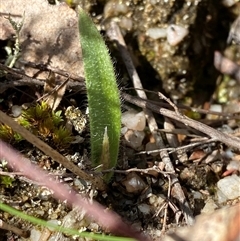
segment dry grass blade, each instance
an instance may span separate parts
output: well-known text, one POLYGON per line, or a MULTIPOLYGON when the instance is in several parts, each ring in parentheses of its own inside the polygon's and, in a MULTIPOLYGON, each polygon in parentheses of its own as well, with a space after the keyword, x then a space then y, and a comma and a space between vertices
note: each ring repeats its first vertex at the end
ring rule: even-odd
POLYGON ((0 111, 0 122, 1 122, 9 126, 15 131, 18 133, 29 142, 33 144, 47 155, 51 157, 54 161, 56 161, 61 164, 66 168, 82 179, 88 181, 90 181, 97 189, 101 190, 105 190, 105 185, 103 181, 100 177, 95 177, 91 176, 83 171, 77 166, 68 160, 62 155, 45 143, 38 138, 26 129, 13 120, 4 113, 4 112, 0 111))

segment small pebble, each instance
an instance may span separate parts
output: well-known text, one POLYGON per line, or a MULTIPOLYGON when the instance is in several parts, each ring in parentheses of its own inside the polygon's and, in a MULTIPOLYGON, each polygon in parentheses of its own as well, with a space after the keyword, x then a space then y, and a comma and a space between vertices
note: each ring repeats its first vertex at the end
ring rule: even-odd
POLYGON ((49 199, 52 195, 52 191, 50 191, 50 190, 46 188, 42 188, 39 194, 38 193, 38 198, 41 200, 48 201, 46 200, 50 200, 49 199))
POLYGON ((133 25, 133 23, 131 19, 124 16, 120 18, 119 27, 120 25, 121 29, 126 29, 124 30, 130 31, 132 29, 133 25))
MULTIPOLYGON (((151 151, 155 151, 155 150, 159 149, 157 145, 155 144, 157 143, 153 143, 149 142, 146 144, 145 151, 147 152, 151 151)), ((152 152, 154 153, 150 153, 150 155, 154 156, 158 156, 159 154, 159 152, 152 152)))
POLYGON ((208 214, 214 213, 212 212, 218 208, 218 207, 215 203, 213 199, 211 198, 209 198, 206 203, 204 207, 201 211, 201 213, 208 214))
MULTIPOLYGON (((222 105, 216 104, 214 104, 210 106, 209 111, 212 111, 222 113, 222 105)), ((209 120, 214 120, 219 119, 219 115, 209 114, 207 114, 206 118, 209 120)))
POLYGON ((199 192, 197 191, 193 191, 192 194, 193 194, 193 198, 196 199, 203 199, 203 195, 199 192))
POLYGON ((123 14, 126 14, 129 10, 127 5, 120 0, 112 0, 108 1, 105 5, 104 10, 104 18, 113 17, 123 14))
POLYGON ((122 115, 122 124, 129 128, 130 129, 139 131, 143 131, 146 126, 146 120, 145 115, 143 111, 138 113, 137 112, 133 110, 131 110, 124 112, 122 115))
POLYGON ((17 105, 13 105, 11 109, 13 117, 15 118, 21 115, 22 111, 22 107, 17 105))
POLYGON ((126 190, 130 193, 139 193, 144 190, 147 186, 146 184, 140 176, 133 172, 132 172, 128 174, 126 178, 122 183, 126 188, 126 190))
POLYGON ((168 43, 172 46, 176 46, 177 45, 183 40, 185 36, 187 36, 189 32, 186 28, 185 28, 177 25, 171 24, 173 25, 168 26, 167 31, 167 39, 168 43))
POLYGON ((240 197, 240 177, 236 175, 231 175, 233 176, 228 176, 218 181, 217 185, 218 189, 217 193, 218 199, 220 203, 222 202, 240 197), (224 200, 224 195, 226 199, 227 200, 224 200))
POLYGON ((159 195, 152 194, 149 198, 149 203, 155 207, 160 207, 166 200, 166 199, 163 195, 159 194, 159 195))
POLYGON ((223 0, 220 2, 224 5, 222 6, 228 7, 232 7, 235 3, 236 5, 236 0, 223 0))
MULTIPOLYGON (((46 222, 49 223, 51 226, 51 224, 54 225, 58 226, 62 223, 61 222, 55 219, 54 221, 53 219, 46 222)), ((54 231, 56 229, 49 227, 50 232, 51 231, 54 231)))
POLYGON ((34 228, 32 230, 31 228, 30 235, 30 239, 29 237, 30 241, 39 241, 39 240, 41 236, 41 232, 38 230, 34 228))
POLYGON ((139 211, 143 213, 144 215, 149 214, 150 214, 151 210, 150 206, 146 204, 143 203, 143 204, 138 205, 138 207, 139 211))
POLYGON ((229 164, 228 164, 226 169, 229 170, 233 170, 240 171, 240 160, 231 160, 229 164))
POLYGON ((142 146, 142 142, 145 136, 145 132, 141 131, 138 131, 128 130, 124 135, 125 140, 127 141, 127 145, 133 148, 133 149, 137 149, 142 146))
POLYGON ((163 28, 149 28, 146 32, 147 35, 153 39, 165 38, 167 35, 167 30, 163 28))

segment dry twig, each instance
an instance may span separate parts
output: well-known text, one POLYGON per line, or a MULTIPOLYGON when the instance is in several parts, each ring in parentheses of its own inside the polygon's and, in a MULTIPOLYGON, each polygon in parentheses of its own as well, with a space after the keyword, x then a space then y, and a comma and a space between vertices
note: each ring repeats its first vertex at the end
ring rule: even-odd
MULTIPOLYGON (((4 83, 0 83, 0 93, 2 93, 8 89, 17 86, 21 86, 26 85, 31 86, 35 85, 42 86, 45 84, 45 80, 37 79, 29 76, 19 70, 12 68, 10 68, 0 63, 0 70, 9 74, 11 75, 6 78, 10 79, 8 82, 4 83)), ((70 75, 66 72, 58 70, 54 68, 50 68, 46 68, 48 72, 49 71, 52 71, 57 74, 70 79, 70 80, 72 80, 67 83, 67 88, 78 88, 81 90, 85 90, 85 84, 82 78, 75 77, 71 75, 70 77, 68 76, 70 75)))
MULTIPOLYGON (((190 110, 190 111, 202 114, 210 114, 214 115, 225 118, 221 118, 221 124, 223 120, 235 119, 238 120, 240 119, 240 116, 236 114, 239 114, 237 113, 226 113, 215 111, 198 108, 193 107, 181 104, 176 104, 178 105, 174 105, 179 109, 184 110, 190 110)), ((171 109, 172 104, 157 101, 149 100, 148 101, 148 102, 164 108, 171 109)), ((157 91, 152 91, 144 89, 138 89, 142 91, 143 90, 146 92, 154 94, 159 94, 163 95, 160 93, 155 92, 157 91)), ((134 88, 123 88, 122 91, 127 90, 136 89, 134 88)), ((164 100, 168 102, 169 99, 165 97, 164 100)))
POLYGON ((2 220, 0 218, 0 229, 2 229, 6 230, 11 231, 17 235, 24 238, 28 238, 29 236, 29 232, 28 232, 24 230, 22 230, 12 225, 8 224, 2 220))

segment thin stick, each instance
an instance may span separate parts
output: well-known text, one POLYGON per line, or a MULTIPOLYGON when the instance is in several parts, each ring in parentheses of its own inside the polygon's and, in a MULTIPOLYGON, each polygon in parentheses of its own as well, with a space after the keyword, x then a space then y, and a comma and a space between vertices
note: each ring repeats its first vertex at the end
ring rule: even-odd
POLYGON ((59 93, 59 91, 62 87, 63 89, 65 85, 66 86, 69 81, 70 77, 69 75, 68 78, 59 85, 55 85, 55 86, 51 91, 46 93, 36 100, 36 102, 38 102, 43 99, 46 100, 48 96, 49 98, 50 94, 52 97, 55 93, 59 93))
MULTIPOLYGON (((25 66, 29 66, 33 68, 39 69, 41 71, 47 71, 47 72, 51 71, 66 78, 70 77, 69 76, 69 73, 63 70, 61 70, 57 68, 55 68, 45 64, 37 64, 35 63, 22 60, 20 60, 21 63, 27 65, 25 66)), ((84 82, 84 78, 82 77, 81 77, 71 74, 70 80, 71 79, 75 81, 84 82)))
MULTIPOLYGON (((0 87, 1 87, 0 93, 3 93, 6 89, 11 88, 15 86, 30 85, 28 86, 37 85, 42 86, 46 83, 44 82, 46 81, 34 78, 33 78, 18 70, 13 68, 10 68, 0 63, 0 70, 7 72, 5 73, 9 73, 13 76, 17 77, 19 79, 15 80, 12 80, 8 83, 0 83, 0 87)), ((83 89, 84 91, 85 89, 85 84, 82 78, 73 77, 71 74, 70 78, 68 73, 62 72, 56 71, 58 72, 53 72, 65 77, 69 77, 71 81, 68 82, 67 85, 68 88, 78 87, 83 89)))
POLYGON ((173 153, 180 150, 184 150, 185 151, 190 149, 196 146, 197 146, 213 142, 216 142, 216 139, 208 139, 206 140, 202 140, 198 142, 194 143, 191 143, 187 145, 178 147, 173 147, 161 149, 158 149, 150 151, 142 151, 137 153, 137 155, 148 154, 157 153, 163 150, 169 151, 169 154, 173 153))
MULTIPOLYGON (((200 109, 202 108, 197 108, 189 106, 182 104, 176 104, 176 106, 178 109, 189 110, 193 112, 195 112, 203 114, 211 114, 223 117, 228 120, 231 119, 235 119, 239 120, 240 119, 240 115, 239 117, 240 112, 232 113, 224 113, 210 110, 200 109)), ((147 101, 149 102, 163 108, 171 109, 170 105, 167 103, 157 101, 149 100, 147 101)), ((145 89, 143 90, 146 92, 155 94, 159 94, 159 92, 149 90, 145 89)), ((132 87, 130 88, 122 88, 122 90, 134 90, 136 89, 132 87)), ((219 120, 222 122, 223 119, 219 120)), ((140 90, 142 90, 141 88, 140 90)))
POLYGON ((21 237, 26 238, 28 238, 30 236, 28 232, 20 229, 12 225, 8 224, 2 220, 0 218, 0 229, 2 229, 10 231, 21 237))
MULTIPOLYGON (((138 95, 139 96, 144 99, 147 99, 146 93, 142 90, 138 90, 143 88, 140 79, 135 68, 128 51, 124 40, 122 36, 119 28, 116 23, 112 21, 110 25, 110 28, 107 33, 110 38, 114 41, 116 41, 120 52, 128 71, 129 75, 133 82, 134 87, 138 95)), ((194 221, 193 214, 187 201, 176 176, 176 175, 172 174, 171 177, 173 178, 172 181, 174 183, 172 188, 175 190, 175 197, 179 202, 181 208, 184 214, 187 225, 192 225, 194 221)), ((158 134, 157 130, 158 128, 157 123, 153 115, 152 111, 145 107, 143 107, 150 131, 155 139, 156 144, 158 145, 159 149, 165 148, 165 146, 162 137, 158 134)), ((175 172, 175 171, 167 151, 161 151, 160 156, 165 165, 166 172, 175 172)))
POLYGON ((164 100, 171 106, 172 106, 176 113, 176 114, 180 115, 179 109, 177 107, 170 99, 165 96, 160 92, 158 92, 158 94, 159 98, 164 100))
MULTIPOLYGON (((132 168, 125 170, 109 170, 115 172, 115 173, 119 173, 126 174, 132 172, 138 172, 148 174, 152 175, 151 174, 151 172, 154 171, 160 173, 164 175, 169 174, 173 174, 173 172, 168 172, 162 171, 157 167, 150 167, 152 168, 140 169, 136 168, 132 168)), ((104 170, 105 173, 108 170, 104 170)))
MULTIPOLYGON (((165 233, 166 229, 167 215, 168 211, 169 201, 168 202, 167 200, 166 205, 164 213, 163 224, 162 229, 162 233, 165 233)), ((172 184, 171 183, 171 179, 169 175, 167 175, 168 181, 169 181, 168 188, 168 196, 167 194, 168 200, 170 200, 171 192, 171 188, 172 184)))

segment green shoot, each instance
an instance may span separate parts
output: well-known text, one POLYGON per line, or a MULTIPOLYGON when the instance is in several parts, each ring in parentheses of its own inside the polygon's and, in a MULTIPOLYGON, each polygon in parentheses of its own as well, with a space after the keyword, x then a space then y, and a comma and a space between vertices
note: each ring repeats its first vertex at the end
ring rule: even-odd
MULTIPOLYGON (((80 40, 82 51, 82 55, 85 75, 89 109, 91 144, 91 159, 94 166, 102 166, 102 170, 110 169, 116 166, 118 155, 120 135, 121 119, 121 113, 119 92, 114 72, 114 70, 108 50, 99 32, 89 16, 80 8, 79 15, 79 26, 80 40)), ((111 174, 104 177, 107 182, 111 177, 111 174)))

